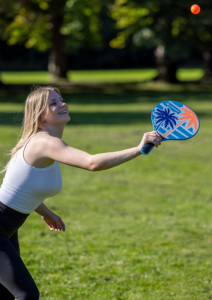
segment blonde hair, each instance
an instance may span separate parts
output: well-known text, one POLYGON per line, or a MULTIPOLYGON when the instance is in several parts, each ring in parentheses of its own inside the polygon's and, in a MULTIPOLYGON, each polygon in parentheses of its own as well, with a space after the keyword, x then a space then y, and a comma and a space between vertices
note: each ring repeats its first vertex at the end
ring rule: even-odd
MULTIPOLYGON (((25 105, 25 109, 23 122, 21 136, 14 148, 11 150, 10 155, 10 159, 14 156, 17 151, 24 145, 31 136, 38 132, 38 131, 42 129, 39 127, 40 123, 40 117, 43 112, 47 107, 47 114, 48 112, 48 99, 50 91, 55 91, 59 94, 61 93, 60 92, 57 88, 48 86, 44 87, 38 87, 31 91, 26 100, 25 105)), ((9 163, 8 161, 8 163, 4 170, 6 170, 9 163)))

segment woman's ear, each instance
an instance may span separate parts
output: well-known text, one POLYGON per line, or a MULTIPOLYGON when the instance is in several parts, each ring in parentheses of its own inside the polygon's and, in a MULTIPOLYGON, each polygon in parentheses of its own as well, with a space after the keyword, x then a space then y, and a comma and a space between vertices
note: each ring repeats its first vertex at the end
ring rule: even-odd
POLYGON ((43 124, 45 123, 45 115, 47 115, 43 112, 40 116, 39 118, 39 122, 43 124))

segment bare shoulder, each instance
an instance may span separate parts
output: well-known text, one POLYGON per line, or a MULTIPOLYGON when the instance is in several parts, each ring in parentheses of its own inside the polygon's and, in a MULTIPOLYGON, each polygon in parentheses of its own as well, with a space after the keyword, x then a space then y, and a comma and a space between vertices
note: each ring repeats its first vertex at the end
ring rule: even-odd
POLYGON ((39 166, 47 165, 55 161, 61 162, 61 163, 82 168, 89 169, 89 164, 91 156, 90 154, 80 150, 67 145, 64 141, 59 138, 52 136, 47 133, 45 133, 34 136, 27 147, 25 155, 28 161, 32 164, 37 166, 39 162, 39 166))
POLYGON ((24 157, 27 162, 31 165, 35 167, 45 167, 49 165, 54 162, 55 158, 52 155, 56 150, 57 145, 65 145, 60 139, 52 136, 47 133, 44 133, 33 136, 27 144, 24 151, 24 157))
POLYGON ((42 133, 44 134, 41 134, 34 136, 30 142, 31 146, 30 148, 36 149, 38 151, 43 153, 44 154, 50 151, 55 151, 58 147, 62 147, 67 146, 60 138, 52 136, 51 135, 47 133, 42 133))

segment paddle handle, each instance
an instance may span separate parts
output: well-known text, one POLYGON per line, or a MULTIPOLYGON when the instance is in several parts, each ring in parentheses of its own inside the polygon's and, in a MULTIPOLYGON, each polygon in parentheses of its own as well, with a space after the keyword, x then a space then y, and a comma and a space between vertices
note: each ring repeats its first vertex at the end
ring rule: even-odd
POLYGON ((141 149, 140 151, 142 154, 146 155, 153 149, 154 145, 155 144, 148 143, 146 144, 144 144, 141 149))

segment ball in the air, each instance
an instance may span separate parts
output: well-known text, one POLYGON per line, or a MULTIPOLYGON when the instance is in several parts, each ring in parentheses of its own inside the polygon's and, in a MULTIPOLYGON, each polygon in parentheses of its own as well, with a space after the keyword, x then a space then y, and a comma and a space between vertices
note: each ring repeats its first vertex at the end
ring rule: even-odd
POLYGON ((191 7, 191 12, 194 14, 199 14, 200 12, 200 6, 196 4, 193 4, 191 7))

